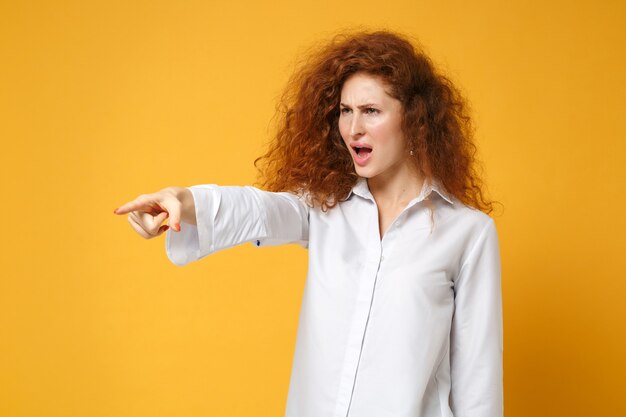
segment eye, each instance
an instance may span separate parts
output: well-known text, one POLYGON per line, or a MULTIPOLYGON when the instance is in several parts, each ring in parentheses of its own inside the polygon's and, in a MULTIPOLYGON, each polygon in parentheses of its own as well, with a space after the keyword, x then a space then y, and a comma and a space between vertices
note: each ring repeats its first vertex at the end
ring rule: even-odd
POLYGON ((343 114, 347 113, 346 112, 346 111, 350 111, 350 109, 345 107, 343 108, 339 111, 343 114))
POLYGON ((369 107, 371 108, 366 108, 366 113, 369 114, 374 114, 380 112, 377 109, 373 108, 369 107))

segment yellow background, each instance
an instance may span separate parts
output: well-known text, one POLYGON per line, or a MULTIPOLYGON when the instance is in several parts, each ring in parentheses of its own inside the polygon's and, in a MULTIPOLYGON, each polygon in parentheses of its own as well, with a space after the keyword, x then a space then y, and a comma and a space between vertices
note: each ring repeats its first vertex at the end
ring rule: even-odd
POLYGON ((2 0, 0 7, 0 108, 2 223, 0 302, 0 415, 4 417, 101 416, 281 416, 284 412, 301 297, 306 273, 306 251, 296 245, 258 249, 247 243, 180 268, 169 262, 164 251, 164 237, 144 241, 113 209, 137 196, 171 186, 202 184, 242 185, 255 183, 254 158, 264 150, 276 101, 298 56, 310 45, 345 27, 389 28, 417 36, 440 67, 462 88, 471 102, 490 195, 505 206, 495 216, 501 243, 503 276, 505 407, 507 417, 626 415, 623 391, 626 368, 625 250, 626 106, 626 8, 622 1, 452 1, 277 1, 265 3, 162 1, 67 1, 43 2, 2 0))

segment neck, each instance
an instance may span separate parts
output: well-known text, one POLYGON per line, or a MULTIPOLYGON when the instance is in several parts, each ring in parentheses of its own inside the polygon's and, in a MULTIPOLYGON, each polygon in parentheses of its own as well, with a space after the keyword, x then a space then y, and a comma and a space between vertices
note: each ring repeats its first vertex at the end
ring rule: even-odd
POLYGON ((367 180, 368 187, 377 204, 385 207, 400 206, 404 207, 410 201, 419 195, 424 182, 423 178, 411 164, 405 163, 392 172, 387 172, 367 180))

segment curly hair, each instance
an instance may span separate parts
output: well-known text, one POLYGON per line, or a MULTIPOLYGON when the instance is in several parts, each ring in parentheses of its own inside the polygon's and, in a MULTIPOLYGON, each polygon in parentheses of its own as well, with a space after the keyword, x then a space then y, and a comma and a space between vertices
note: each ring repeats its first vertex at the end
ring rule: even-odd
POLYGON ((290 191, 300 195, 306 194, 309 205, 319 205, 323 211, 333 208, 338 202, 346 198, 358 179, 350 153, 340 135, 338 125, 341 90, 347 78, 358 72, 381 77, 389 89, 389 94, 400 101, 403 109, 402 130, 409 146, 414 150, 414 161, 423 178, 436 178, 448 192, 465 204, 487 213, 493 212, 493 202, 485 200, 483 193, 484 186, 478 172, 477 149, 473 142, 473 129, 467 102, 449 78, 437 72, 430 58, 416 45, 403 36, 388 30, 368 31, 361 30, 335 34, 328 43, 312 46, 291 77, 276 108, 277 130, 266 153, 254 160, 261 186, 269 191, 290 191))

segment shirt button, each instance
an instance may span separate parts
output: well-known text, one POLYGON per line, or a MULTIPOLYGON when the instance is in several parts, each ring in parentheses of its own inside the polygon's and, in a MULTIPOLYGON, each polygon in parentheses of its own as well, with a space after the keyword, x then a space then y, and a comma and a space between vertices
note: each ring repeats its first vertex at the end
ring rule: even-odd
POLYGON ((385 260, 384 259, 384 256, 381 256, 381 261, 385 260))

